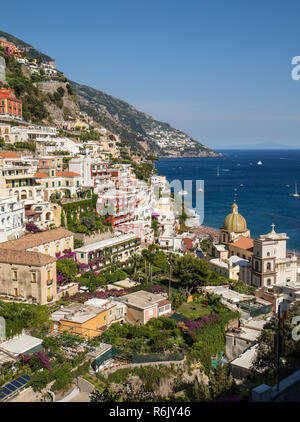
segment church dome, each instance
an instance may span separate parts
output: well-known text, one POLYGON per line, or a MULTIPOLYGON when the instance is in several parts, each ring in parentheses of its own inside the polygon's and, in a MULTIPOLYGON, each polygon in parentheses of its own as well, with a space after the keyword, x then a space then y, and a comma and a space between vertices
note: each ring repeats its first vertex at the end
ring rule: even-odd
POLYGON ((232 213, 228 214, 224 220, 223 223, 222 228, 230 232, 240 233, 245 232, 249 229, 247 229, 247 224, 245 219, 242 215, 238 213, 238 207, 236 203, 235 202, 232 206, 232 213))

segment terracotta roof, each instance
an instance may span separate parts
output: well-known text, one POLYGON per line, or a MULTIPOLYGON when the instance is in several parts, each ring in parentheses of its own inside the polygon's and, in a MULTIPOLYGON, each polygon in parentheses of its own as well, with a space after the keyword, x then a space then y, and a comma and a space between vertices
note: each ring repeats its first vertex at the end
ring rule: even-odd
POLYGON ((233 242, 233 245, 245 250, 249 250, 253 248, 254 244, 254 242, 252 238, 249 238, 244 236, 240 236, 237 240, 233 242))
POLYGON ((169 300, 165 299, 166 300, 162 300, 157 303, 158 305, 158 307, 160 307, 171 303, 169 300))
POLYGON ((41 172, 38 172, 34 174, 34 177, 37 178, 49 178, 50 176, 45 173, 41 172))
POLYGON ((0 249, 21 250, 26 250, 33 247, 37 246, 66 237, 73 236, 73 233, 63 228, 56 228, 58 229, 50 230, 33 234, 30 234, 18 239, 0 243, 0 249))
POLYGON ((105 331, 107 327, 107 325, 105 325, 100 327, 99 326, 98 330, 103 331, 105 331))
POLYGON ((31 265, 40 267, 56 261, 56 258, 52 257, 48 255, 37 252, 23 251, 19 251, 7 249, 0 249, 0 263, 18 264, 25 265, 31 265))
POLYGON ((186 245, 188 249, 193 248, 193 240, 189 238, 183 238, 183 241, 185 245, 186 245))
POLYGON ((41 211, 25 210, 25 216, 28 216, 40 214, 42 213, 41 211))
POLYGON ((0 157, 5 158, 21 158, 21 156, 15 153, 0 153, 0 157))
POLYGON ((77 177, 81 175, 75 172, 63 171, 58 171, 60 172, 56 172, 56 176, 70 177, 77 176, 77 177))

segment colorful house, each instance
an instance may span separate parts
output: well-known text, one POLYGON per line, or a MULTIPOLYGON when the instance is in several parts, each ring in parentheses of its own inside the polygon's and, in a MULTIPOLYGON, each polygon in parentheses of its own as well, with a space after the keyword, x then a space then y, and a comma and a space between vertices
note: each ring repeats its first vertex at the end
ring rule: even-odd
POLYGON ((52 314, 52 321, 58 324, 56 330, 60 333, 67 332, 70 334, 77 335, 87 338, 99 336, 106 327, 109 319, 108 309, 103 307, 102 308, 95 306, 88 306, 78 303, 74 303, 57 311, 52 314))
POLYGON ((22 120, 22 102, 20 99, 16 98, 14 90, 9 88, 1 88, 0 91, 0 116, 13 117, 17 119, 22 120))

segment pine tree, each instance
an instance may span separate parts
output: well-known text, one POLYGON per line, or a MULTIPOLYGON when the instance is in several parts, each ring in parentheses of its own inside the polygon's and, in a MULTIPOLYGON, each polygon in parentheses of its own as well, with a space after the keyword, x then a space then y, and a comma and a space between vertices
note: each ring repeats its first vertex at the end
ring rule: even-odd
POLYGON ((65 227, 65 218, 63 208, 61 211, 61 226, 64 227, 65 227))

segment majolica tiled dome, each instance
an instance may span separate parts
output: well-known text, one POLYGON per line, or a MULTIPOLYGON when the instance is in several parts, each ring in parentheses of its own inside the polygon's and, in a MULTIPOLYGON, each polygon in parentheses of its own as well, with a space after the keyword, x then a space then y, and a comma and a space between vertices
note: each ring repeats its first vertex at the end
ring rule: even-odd
POLYGON ((241 233, 247 231, 247 225, 246 221, 242 215, 238 213, 238 207, 236 203, 235 202, 232 206, 232 213, 228 214, 224 220, 223 223, 222 228, 231 232, 241 233))

